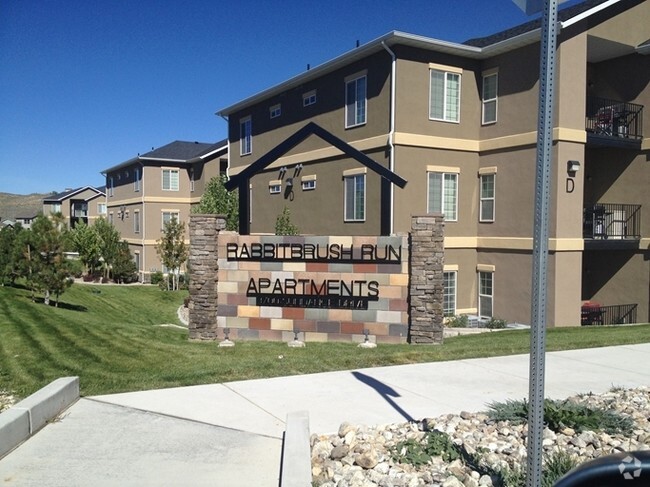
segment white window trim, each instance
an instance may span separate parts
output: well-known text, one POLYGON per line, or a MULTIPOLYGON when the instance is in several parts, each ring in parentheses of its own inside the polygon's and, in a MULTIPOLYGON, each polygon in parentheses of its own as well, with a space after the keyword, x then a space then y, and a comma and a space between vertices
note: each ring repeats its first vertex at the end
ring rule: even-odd
POLYGON ((97 211, 98 215, 105 215, 107 212, 107 204, 104 202, 98 202, 97 205, 97 211), (102 210, 103 207, 103 212, 102 210))
POLYGON ((498 76, 498 69, 491 69, 493 70, 486 71, 482 73, 482 87, 481 91, 482 103, 482 125, 489 125, 497 123, 498 117, 498 87, 499 83, 498 76), (487 78, 494 77, 492 76, 496 77, 496 88, 494 98, 485 99, 485 82, 487 78), (485 110, 486 104, 494 101, 495 107, 495 111, 494 120, 486 121, 485 116, 486 111, 485 110))
POLYGON ((136 168, 134 171, 134 190, 135 192, 139 192, 141 183, 140 182, 140 169, 136 168))
POLYGON ((458 269, 449 270, 445 268, 442 274, 451 274, 454 276, 453 279, 454 283, 453 290, 453 309, 451 314, 446 314, 444 307, 444 275, 443 276, 443 314, 446 316, 455 316, 457 308, 457 298, 458 292, 457 294, 458 282, 458 269))
POLYGON ((161 185, 162 191, 169 191, 178 192, 180 189, 180 170, 177 168, 161 167, 161 185), (170 176, 169 180, 170 184, 170 188, 164 188, 164 175, 165 171, 170 171, 170 176), (172 186, 172 173, 176 173, 176 182, 177 184, 175 190, 172 186))
POLYGON ((315 190, 316 188, 316 175, 307 175, 301 177, 301 187, 303 191, 308 191, 315 190))
POLYGON ((496 171, 492 172, 486 172, 479 175, 479 222, 486 223, 491 223, 495 221, 496 217, 496 171), (493 193, 492 197, 483 197, 483 178, 487 177, 493 177, 493 193), (483 218, 483 208, 484 202, 488 201, 492 201, 492 213, 491 218, 483 218))
POLYGON ((366 212, 367 184, 365 170, 361 170, 364 172, 359 172, 359 170, 353 170, 349 171, 344 171, 344 222, 366 222, 366 212), (358 177, 363 177, 363 216, 360 218, 347 218, 347 179, 357 178, 358 177))
POLYGON ((133 230, 135 234, 140 234, 141 230, 140 210, 134 210, 133 214, 133 230))
POLYGON ((479 317, 484 318, 492 318, 494 315, 494 291, 495 287, 494 270, 494 266, 482 266, 477 266, 478 276, 477 282, 478 290, 477 288, 478 300, 478 313, 479 317), (481 294, 481 274, 489 274, 491 277, 491 294, 481 294), (482 297, 491 299, 490 300, 491 315, 482 314, 481 299, 482 297), (486 267, 482 270, 481 267, 486 267))
MULTIPOLYGON (((427 191, 426 212, 429 213, 429 209, 431 205, 429 200, 430 190, 430 183, 431 185, 429 174, 434 173, 441 174, 442 178, 443 186, 441 193, 441 196, 444 204, 444 181, 445 175, 454 175, 456 178, 456 196, 454 204, 454 210, 455 218, 449 218, 445 215, 445 222, 457 222, 459 214, 458 208, 460 196, 460 168, 451 167, 447 168, 439 166, 427 166, 427 191)), ((444 207, 442 213, 445 214, 444 209, 444 207)))
POLYGON ((195 190, 195 176, 194 167, 190 167, 189 170, 189 178, 190 188, 190 192, 194 192, 195 190))
POLYGON ((243 118, 239 120, 240 134, 240 156, 248 155, 252 154, 252 120, 251 115, 243 118), (244 136, 242 128, 246 123, 248 127, 247 136, 244 136))
MULTIPOLYGON (((345 129, 366 125, 368 116, 367 111, 367 92, 368 88, 367 75, 367 69, 362 72, 351 75, 345 78, 345 108, 344 112, 345 120, 345 129), (363 121, 359 122, 357 121, 356 112, 355 114, 353 124, 348 124, 348 108, 349 104, 348 99, 348 85, 351 83, 355 83, 355 88, 356 88, 356 84, 360 79, 365 79, 365 94, 363 102, 364 104, 364 116, 363 121)), ((356 107, 359 101, 355 99, 355 111, 356 111, 356 107)), ((355 97, 356 99, 356 89, 355 90, 355 97)))
POLYGON ((161 210, 161 231, 164 231, 165 223, 165 214, 170 214, 170 220, 170 222, 173 217, 171 215, 176 215, 176 218, 177 222, 180 222, 180 210, 174 209, 165 209, 161 210))
POLYGON ((313 105, 317 102, 317 92, 316 90, 312 90, 312 91, 305 93, 302 95, 303 99, 303 107, 305 107, 313 105))
POLYGON ((270 181, 269 182, 269 193, 272 194, 280 194, 282 191, 282 180, 272 180, 270 181))
POLYGON ((111 175, 111 177, 109 177, 108 191, 108 195, 109 197, 113 197, 114 195, 114 179, 111 175))
POLYGON ((461 113, 462 103, 461 99, 462 93, 462 79, 463 69, 458 67, 442 65, 433 63, 429 63, 429 120, 451 123, 460 123, 461 119, 461 113), (443 118, 431 117, 431 99, 432 95, 431 82, 431 71, 438 71, 444 73, 444 81, 443 114, 443 118), (448 75, 450 74, 458 75, 459 79, 458 96, 458 115, 457 120, 449 119, 447 117, 447 97, 448 75))
POLYGON ((277 104, 272 106, 269 108, 270 118, 271 119, 277 118, 281 116, 281 104, 277 104))

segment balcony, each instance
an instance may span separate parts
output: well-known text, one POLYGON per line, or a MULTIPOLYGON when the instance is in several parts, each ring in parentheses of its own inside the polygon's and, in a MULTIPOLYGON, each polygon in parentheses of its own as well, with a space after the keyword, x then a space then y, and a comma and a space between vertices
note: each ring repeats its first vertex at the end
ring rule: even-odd
POLYGON ((629 324, 637 322, 637 304, 614 305, 606 306, 602 306, 596 303, 586 302, 581 309, 581 323, 583 326, 594 325, 606 325, 629 324))
POLYGON ((636 104, 615 100, 595 97, 587 97, 586 127, 588 144, 594 146, 620 147, 639 148, 643 137, 642 125, 643 111, 643 106, 636 104))
POLYGON ((585 248, 591 247, 624 248, 637 245, 641 237, 641 206, 629 204, 599 203, 587 206, 583 209, 583 237, 585 241, 585 248))

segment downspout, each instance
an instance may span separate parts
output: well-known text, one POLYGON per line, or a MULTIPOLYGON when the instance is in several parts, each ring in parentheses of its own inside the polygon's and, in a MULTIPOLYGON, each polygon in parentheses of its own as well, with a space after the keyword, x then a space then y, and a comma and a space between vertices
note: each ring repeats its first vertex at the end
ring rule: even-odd
POLYGON ((146 257, 146 248, 145 244, 146 230, 146 221, 147 221, 145 213, 146 211, 145 197, 144 172, 144 164, 139 160, 141 166, 140 175, 140 185, 142 206, 141 221, 142 243, 142 252, 140 265, 142 268, 141 280, 143 283, 145 279, 146 257))
MULTIPOLYGON (((394 173, 394 144, 395 122, 395 87, 396 83, 395 79, 396 69, 396 57, 393 51, 382 40, 381 44, 384 49, 388 52, 391 57, 391 75, 390 98, 390 102, 389 135, 388 139, 389 151, 389 170, 394 173)), ((390 184, 390 234, 393 235, 394 225, 394 185, 390 184)))

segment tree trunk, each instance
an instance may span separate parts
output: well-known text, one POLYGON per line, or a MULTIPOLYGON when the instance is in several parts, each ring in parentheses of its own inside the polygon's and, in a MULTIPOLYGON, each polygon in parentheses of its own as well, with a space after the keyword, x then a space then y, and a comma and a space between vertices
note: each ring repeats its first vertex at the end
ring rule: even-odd
POLYGON ((47 290, 45 291, 44 300, 44 304, 49 306, 50 302, 50 294, 49 290, 47 290))

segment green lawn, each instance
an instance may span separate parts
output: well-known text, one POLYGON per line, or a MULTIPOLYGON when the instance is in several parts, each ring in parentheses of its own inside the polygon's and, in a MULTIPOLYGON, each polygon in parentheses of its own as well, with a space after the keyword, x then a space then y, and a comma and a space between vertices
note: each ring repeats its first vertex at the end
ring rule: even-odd
MULTIPOLYGON (((372 350, 360 349, 353 344, 333 343, 308 343, 304 349, 289 348, 285 343, 240 342, 233 348, 220 348, 213 342, 206 343, 188 342, 186 330, 156 325, 178 323, 176 312, 187 293, 181 292, 164 292, 153 286, 107 286, 75 284, 62 295, 59 309, 31 302, 28 291, 22 288, 0 287, 0 390, 11 391, 20 397, 25 397, 58 377, 79 375, 82 396, 259 378, 388 365, 527 353, 529 346, 529 331, 506 331, 446 339, 443 346, 384 345, 372 350)), ((552 329, 547 332, 547 351, 650 342, 650 325, 629 327, 601 327, 552 329)))

